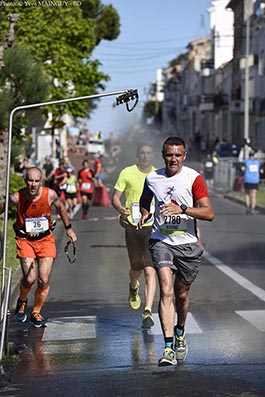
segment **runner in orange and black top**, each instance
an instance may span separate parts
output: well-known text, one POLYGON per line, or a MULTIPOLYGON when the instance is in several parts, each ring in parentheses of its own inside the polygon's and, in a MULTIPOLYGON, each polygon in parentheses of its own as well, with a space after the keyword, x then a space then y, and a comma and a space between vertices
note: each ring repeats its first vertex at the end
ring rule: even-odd
POLYGON ((94 187, 93 181, 94 173, 90 168, 89 165, 89 161, 85 159, 82 163, 83 167, 82 169, 78 171, 79 189, 80 195, 81 193, 82 203, 82 213, 83 211, 82 219, 88 219, 88 215, 89 207, 91 206, 92 202, 94 187))
MULTIPOLYGON (((20 286, 20 295, 17 301, 17 306, 15 312, 15 318, 19 321, 24 323, 27 319, 26 311, 27 303, 27 297, 37 279, 38 283, 35 293, 35 298, 30 319, 30 321, 34 327, 41 327, 46 326, 47 320, 41 315, 41 310, 48 294, 49 288, 49 282, 51 274, 53 262, 56 256, 56 249, 54 237, 52 230, 52 206, 54 206, 63 221, 67 236, 72 242, 76 241, 76 236, 69 221, 67 213, 63 204, 59 199, 57 193, 52 189, 41 185, 42 177, 42 173, 40 169, 36 167, 31 167, 26 172, 25 179, 26 187, 16 192, 10 196, 9 206, 17 206, 17 217, 14 227, 16 235, 17 255, 20 261, 23 276, 20 286)), ((5 208, 5 202, 0 202, 0 214, 4 212, 5 208)))

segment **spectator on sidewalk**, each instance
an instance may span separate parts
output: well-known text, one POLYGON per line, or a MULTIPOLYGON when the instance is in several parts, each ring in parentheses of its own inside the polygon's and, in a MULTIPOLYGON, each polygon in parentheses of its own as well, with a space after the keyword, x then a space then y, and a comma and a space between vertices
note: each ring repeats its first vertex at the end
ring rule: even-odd
POLYGON ((254 151, 251 146, 250 141, 249 139, 245 139, 244 144, 241 148, 239 154, 238 158, 239 162, 242 162, 248 159, 249 157, 250 152, 252 152, 254 151))
POLYGON ((259 187, 260 179, 260 175, 263 171, 260 161, 254 158, 255 153, 252 149, 249 153, 249 157, 247 161, 246 159, 241 169, 244 174, 243 178, 244 186, 245 199, 246 209, 246 214, 250 214, 253 215, 257 214, 256 208, 257 192, 259 187))
POLYGON ((98 187, 102 187, 103 185, 103 170, 102 155, 98 154, 96 157, 94 164, 94 170, 95 186, 98 187))
POLYGON ((53 188, 54 176, 54 169, 53 165, 49 156, 45 156, 45 161, 43 167, 43 178, 44 186, 51 188, 53 188))
POLYGON ((211 154, 207 154, 206 158, 203 164, 203 174, 207 187, 213 189, 214 187, 214 174, 215 166, 216 164, 212 155, 211 154))
POLYGON ((21 161, 20 167, 19 167, 21 172, 22 172, 24 177, 25 177, 27 169, 28 169, 34 165, 32 160, 31 159, 28 155, 26 155, 22 158, 24 159, 21 161))

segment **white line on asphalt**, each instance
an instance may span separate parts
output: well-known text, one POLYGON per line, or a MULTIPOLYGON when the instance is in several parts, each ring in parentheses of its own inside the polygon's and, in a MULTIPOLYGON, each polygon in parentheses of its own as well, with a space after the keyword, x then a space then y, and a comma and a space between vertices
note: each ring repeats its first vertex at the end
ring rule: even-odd
POLYGON ((71 216, 71 220, 79 210, 81 206, 81 204, 77 204, 72 212, 71 216))
POLYGON ((42 340, 46 342, 49 341, 77 340, 96 338, 96 325, 95 327, 96 320, 96 316, 80 316, 78 317, 65 317, 53 318, 49 319, 48 327, 44 329, 42 340))
POLYGON ((265 332, 265 310, 253 310, 249 311, 236 311, 236 315, 237 314, 246 320, 262 332, 265 332))
POLYGON ((244 288, 263 301, 265 301, 265 291, 259 287, 254 284, 250 281, 239 274, 233 270, 227 265, 217 258, 213 257, 209 253, 205 251, 204 256, 204 257, 221 271, 227 275, 229 277, 244 288))
MULTIPOLYGON (((189 334, 202 333, 202 331, 191 313, 189 311, 187 318, 186 326, 185 326, 187 335, 189 332, 189 334)), ((154 325, 151 329, 150 332, 151 334, 156 335, 161 335, 162 333, 159 317, 158 313, 153 313, 154 325)), ((175 321, 177 321, 177 313, 175 316, 175 321)))

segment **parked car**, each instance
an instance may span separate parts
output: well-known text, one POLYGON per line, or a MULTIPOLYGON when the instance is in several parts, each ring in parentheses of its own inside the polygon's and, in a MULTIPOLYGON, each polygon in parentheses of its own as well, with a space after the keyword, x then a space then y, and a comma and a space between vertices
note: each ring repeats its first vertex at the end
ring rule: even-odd
POLYGON ((216 149, 216 153, 218 157, 238 157, 240 149, 238 145, 230 143, 224 142, 220 143, 219 143, 216 149))

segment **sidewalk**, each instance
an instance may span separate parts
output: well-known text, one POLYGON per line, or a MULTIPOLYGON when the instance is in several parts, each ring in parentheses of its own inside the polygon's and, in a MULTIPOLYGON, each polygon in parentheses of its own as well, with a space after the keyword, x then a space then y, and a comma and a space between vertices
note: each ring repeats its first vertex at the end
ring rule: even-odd
MULTIPOLYGON (((225 194, 224 193, 224 198, 225 198, 232 201, 242 205, 245 206, 245 202, 244 198, 238 197, 237 197, 232 193, 234 192, 229 192, 225 194)), ((257 204, 256 206, 256 210, 261 214, 265 214, 265 206, 262 206, 257 204)))

